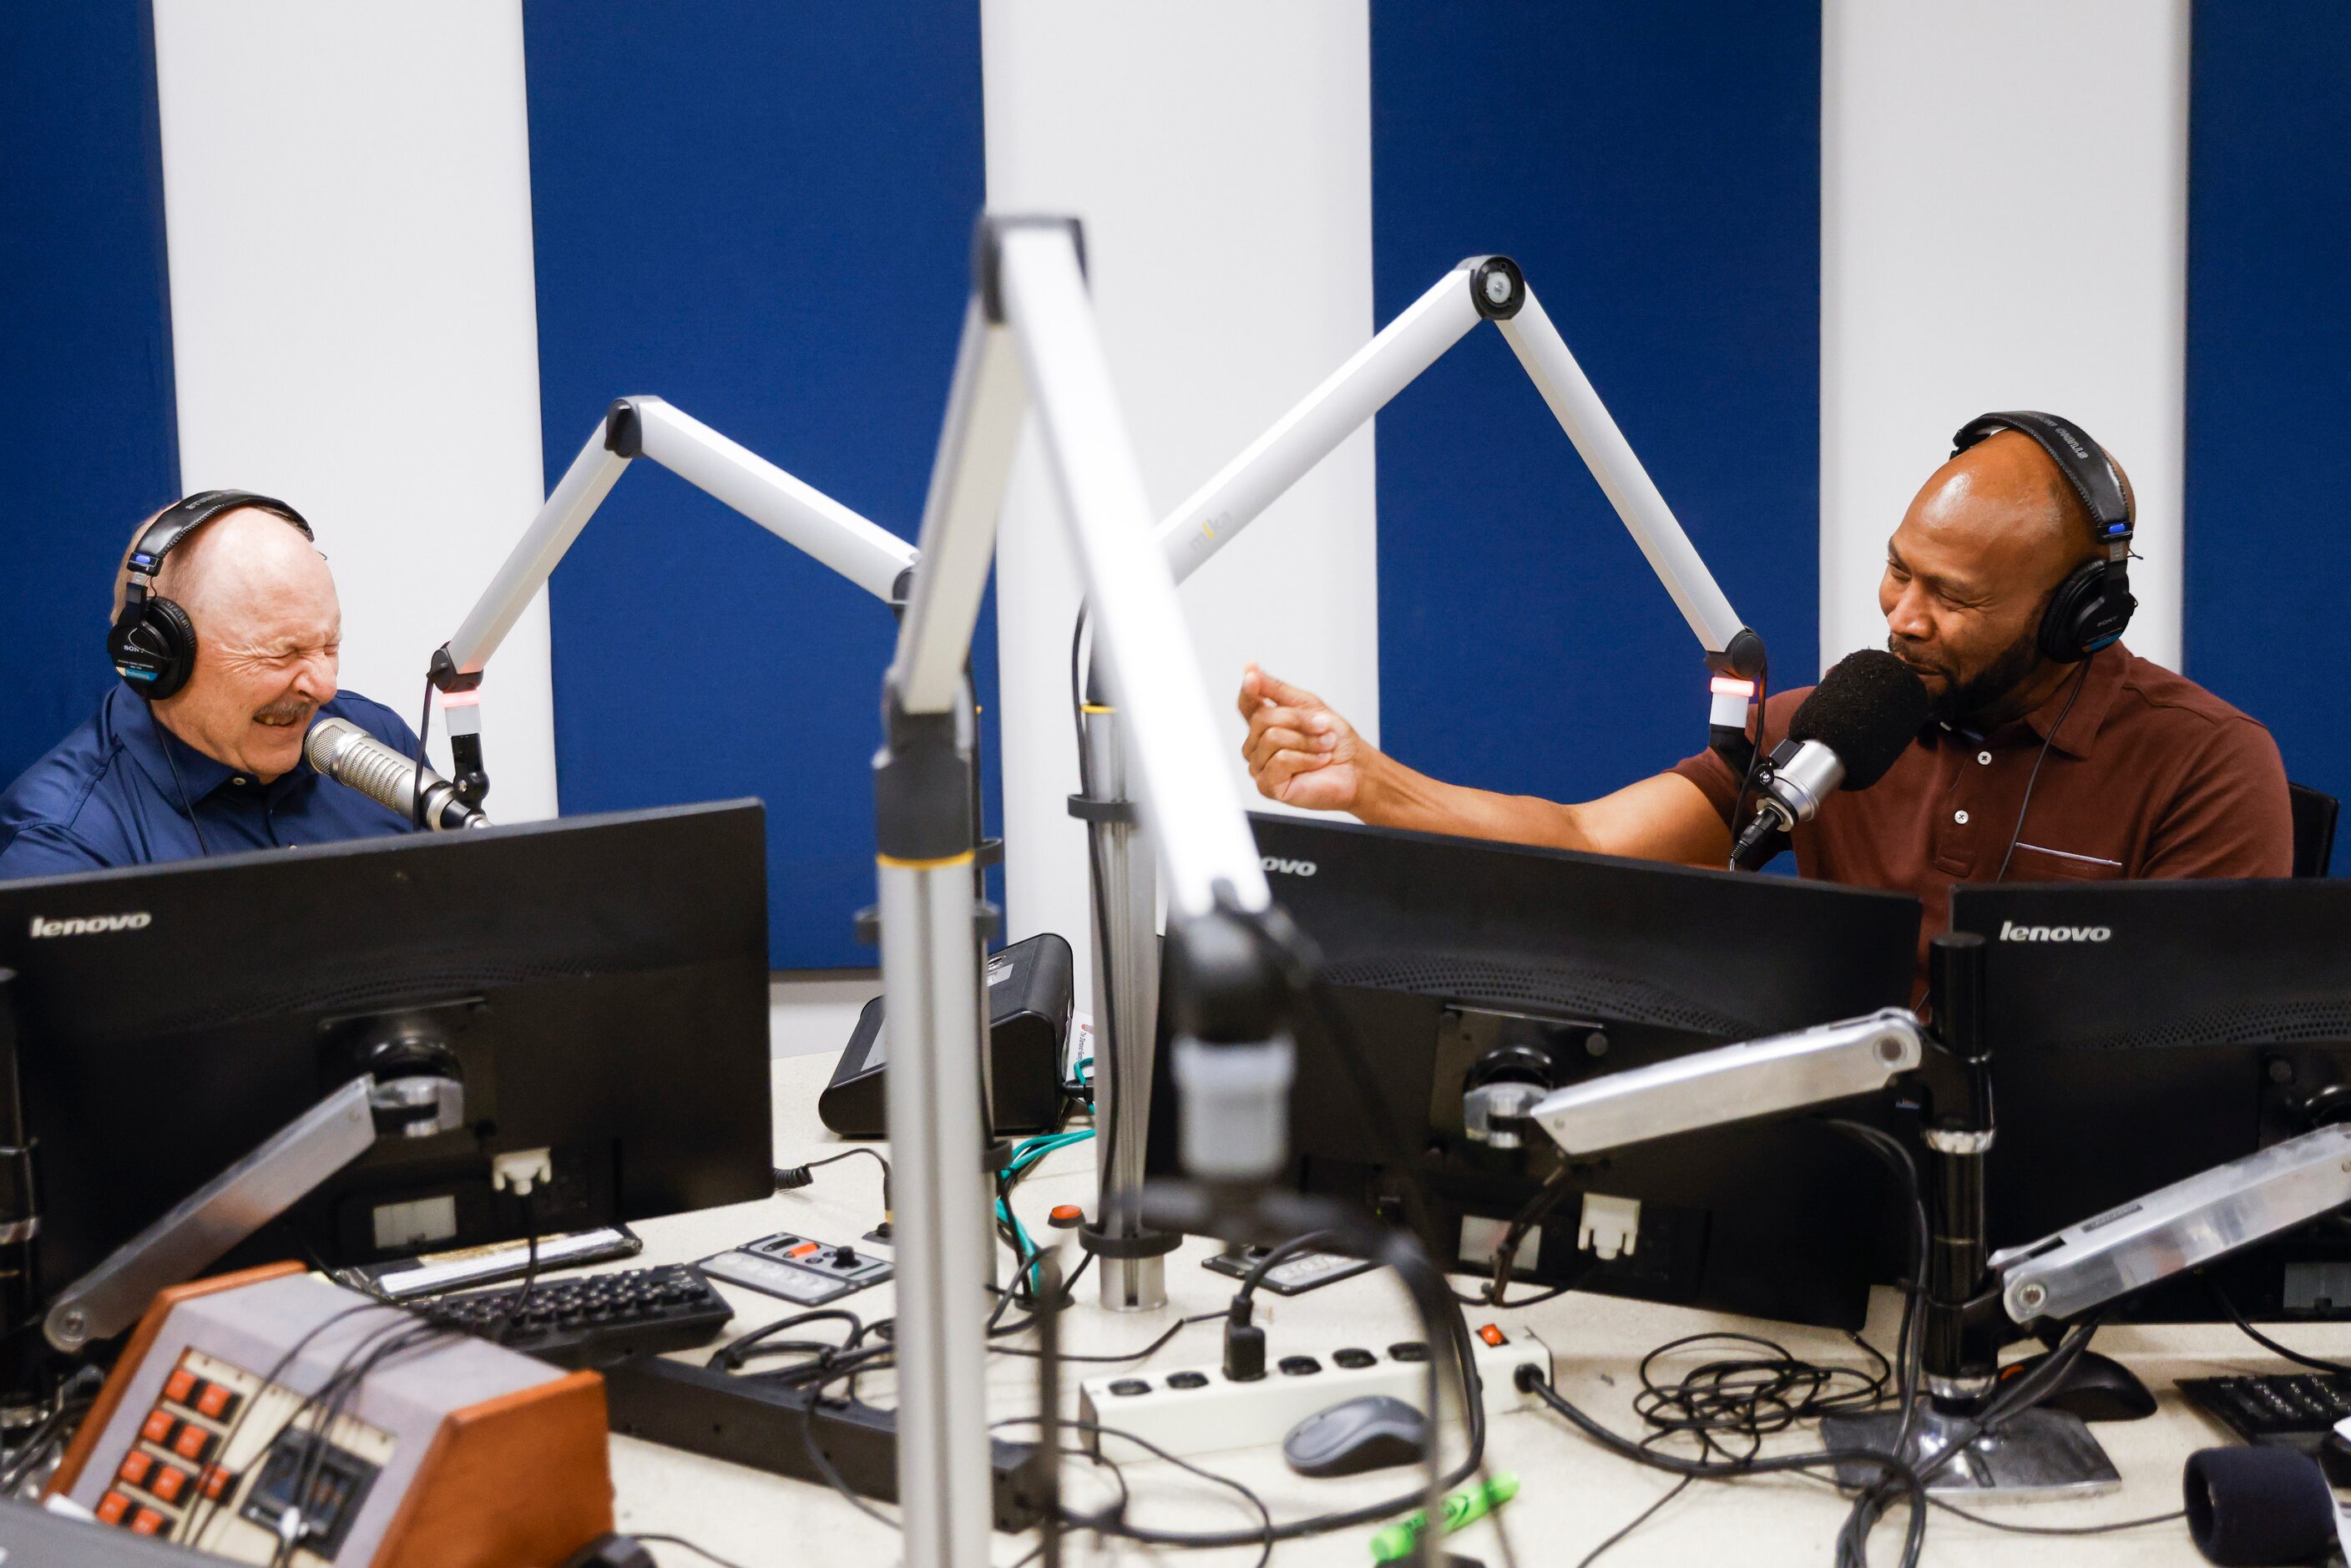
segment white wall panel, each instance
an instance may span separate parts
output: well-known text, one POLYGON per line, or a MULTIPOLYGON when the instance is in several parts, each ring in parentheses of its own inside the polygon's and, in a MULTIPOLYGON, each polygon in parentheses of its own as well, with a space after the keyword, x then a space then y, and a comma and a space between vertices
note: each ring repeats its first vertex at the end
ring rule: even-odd
MULTIPOLYGON (((1120 393, 1155 507, 1164 516, 1371 334, 1369 21, 1365 0, 1149 0, 1107 6, 1083 0, 986 0, 982 7, 988 199, 996 209, 1076 213, 1085 222, 1090 276, 1120 393)), ((1185 586, 1186 607, 1203 671, 1226 722, 1235 773, 1244 726, 1230 704, 1244 664, 1251 660, 1322 693, 1375 737, 1377 686, 1374 454, 1367 426, 1185 586)), ((1003 520, 998 578, 1009 936, 1059 930, 1078 949, 1081 992, 1090 990, 1083 836, 1063 804, 1078 779, 1068 700, 1069 641, 1079 591, 1054 500, 1032 454, 1024 454, 1003 520)))
MULTIPOLYGON (((542 489, 524 62, 518 0, 410 0, 323 5, 296 0, 154 0, 182 467, 189 489, 232 485, 280 495, 308 515, 333 565, 344 609, 343 684, 416 719, 429 653, 449 635, 538 506, 542 489)), ((485 687, 486 747, 496 786, 488 809, 502 820, 553 815, 556 806, 547 624, 543 595, 503 647, 485 687)))
POLYGON ((1875 596, 1886 539, 1924 479, 1949 455, 1949 435, 1977 412, 2007 407, 2049 408, 2080 421, 2130 472, 2141 517, 2133 585, 2142 603, 2127 640, 2138 653, 2177 668, 2180 654, 2188 0, 1976 0, 1932 5, 1824 0, 1823 102, 1822 506, 1822 664, 1886 637, 1875 596))

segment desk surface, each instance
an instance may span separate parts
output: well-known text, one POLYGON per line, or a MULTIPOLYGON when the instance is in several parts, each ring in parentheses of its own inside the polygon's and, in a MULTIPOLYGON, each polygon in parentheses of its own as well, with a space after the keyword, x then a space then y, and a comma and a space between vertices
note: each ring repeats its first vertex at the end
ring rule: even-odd
MULTIPOLYGON (((622 1529, 681 1534, 748 1568, 823 1562, 893 1563, 899 1551, 894 1532, 865 1518, 826 1489, 619 1437, 611 1459, 622 1529)), ((2231 1328, 2110 1329, 2096 1343, 2145 1375, 2162 1403, 2155 1418, 2095 1428, 2125 1479, 2119 1492, 2079 1502, 1982 1506, 1989 1516, 2019 1523, 2070 1526, 2168 1512, 2178 1509, 2185 1456, 2222 1437, 2169 1388, 2173 1378, 2225 1370, 2281 1371, 2231 1328)), ((1491 1464, 1520 1475, 1525 1488, 1502 1514, 1522 1565, 1573 1563, 1672 1488, 1674 1479, 1607 1455, 1546 1412, 1504 1414, 1489 1423, 1491 1464)), ((1825 1563, 1847 1504, 1826 1486, 1796 1477, 1695 1484, 1603 1559, 1606 1564, 1684 1563, 1734 1552, 1744 1565, 1825 1563)), ((1657 1343, 1701 1330, 1759 1325, 1719 1314, 1573 1294, 1498 1321, 1533 1330, 1553 1351, 1563 1392, 1621 1432, 1637 1431, 1629 1403, 1636 1362, 1657 1343)), ((811 1187, 754 1203, 642 1224, 646 1262, 690 1260, 779 1229, 852 1242, 879 1218, 880 1171, 870 1160, 825 1166, 811 1187)), ((2105 1537, 2058 1539, 2008 1534, 1938 1511, 1928 1527, 1928 1563, 2201 1563, 2178 1521, 2105 1537)), ((1259 1298, 1272 1355, 1419 1336, 1395 1282, 1375 1273, 1291 1299, 1259 1298)), ((1218 1311, 1230 1300, 1233 1281, 1200 1267, 1211 1246, 1194 1240, 1168 1260, 1169 1309, 1132 1316, 1102 1311, 1087 1281, 1063 1330, 1067 1351, 1100 1354, 1149 1343, 1177 1316, 1218 1311)), ((1328 1482, 1301 1479, 1268 1448, 1205 1457, 1200 1462, 1249 1484, 1280 1519, 1319 1513, 1406 1490, 1416 1470, 1328 1482)), ((1254 1522, 1236 1499, 1163 1464, 1128 1464, 1135 1523, 1219 1530, 1254 1522)), ((814 1110, 831 1057, 779 1058, 774 1074, 778 1165, 800 1164, 846 1147, 820 1125, 814 1110)), ((1016 1207, 1034 1234, 1054 1202, 1093 1203, 1091 1143, 1052 1155, 1016 1190, 1016 1207)), ((1367 1565, 1369 1528, 1357 1528, 1278 1547, 1278 1563, 1367 1565)), ((989 1409, 1001 1417, 1034 1412, 1034 1361, 991 1357, 989 1409)), ((1761 1330, 1806 1358, 1858 1364, 1862 1358, 1837 1333, 1764 1324, 1761 1330)), ((1212 1364, 1220 1353, 1217 1323, 1188 1326, 1144 1366, 1212 1364)), ((730 1335, 786 1314, 789 1304, 726 1286, 739 1312, 730 1335)), ((1071 1562, 1135 1560, 1144 1548, 1070 1536, 1071 1562)), ((1455 1548, 1499 1568, 1503 1559, 1488 1525, 1454 1538, 1455 1548)), ((873 1320, 894 1310, 886 1284, 836 1302, 873 1320)), ((2351 1330, 2332 1327, 2297 1336, 2316 1354, 2351 1353, 2351 1330)), ((1008 1565, 1030 1551, 1035 1537, 998 1537, 992 1559, 1008 1565)), ((1872 1540, 1878 1558, 1896 1561, 1901 1528, 1898 1513, 1872 1540)), ((1895 1297, 1882 1291, 1871 1339, 1890 1346, 1895 1297)), ((1254 1563, 1254 1550, 1183 1554, 1207 1566, 1254 1563)), ((887 1373, 862 1379, 861 1393, 879 1405, 893 1399, 887 1373)), ((1072 1460, 1067 1472, 1074 1505, 1086 1466, 1072 1460)), ((663 1546, 664 1565, 691 1563, 690 1553, 663 1546)))

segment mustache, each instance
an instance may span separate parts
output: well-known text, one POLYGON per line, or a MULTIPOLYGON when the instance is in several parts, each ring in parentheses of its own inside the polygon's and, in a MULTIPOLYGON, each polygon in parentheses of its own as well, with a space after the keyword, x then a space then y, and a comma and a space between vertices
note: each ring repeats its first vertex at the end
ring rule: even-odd
POLYGON ((300 721, 315 709, 316 705, 305 698, 289 697, 277 700, 256 711, 253 716, 256 721, 266 725, 287 726, 300 721))

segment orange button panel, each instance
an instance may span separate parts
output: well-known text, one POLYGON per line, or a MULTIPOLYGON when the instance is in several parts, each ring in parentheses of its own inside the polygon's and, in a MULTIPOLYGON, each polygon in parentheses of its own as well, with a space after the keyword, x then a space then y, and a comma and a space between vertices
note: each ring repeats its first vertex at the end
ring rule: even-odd
POLYGON ((119 1480, 131 1486, 142 1486, 154 1465, 152 1456, 142 1450, 133 1449, 126 1455, 119 1472, 119 1480))
POLYGON ((199 1381, 195 1375, 184 1367, 172 1371, 164 1387, 163 1399, 186 1406, 199 1381))
POLYGON ((1504 1333, 1497 1324, 1489 1323, 1480 1327, 1477 1332, 1479 1338, 1489 1347, 1499 1347, 1508 1343, 1504 1333))
POLYGON ((129 1528, 133 1533, 151 1536, 159 1533, 165 1522, 164 1516, 152 1508, 140 1508, 131 1520, 129 1528))
POLYGON ((190 1478, 187 1472, 167 1465, 160 1468, 148 1490, 155 1498, 166 1503, 178 1503, 186 1490, 190 1478))
POLYGON ((214 1435, 201 1427, 184 1425, 170 1445, 171 1449, 183 1458, 199 1462, 209 1458, 215 1441, 214 1435))
POLYGON ((150 1414, 142 1425, 140 1435, 144 1440, 161 1445, 168 1440, 178 1421, 168 1411, 158 1409, 150 1414))
POLYGON ((196 1396, 193 1407, 200 1414, 209 1418, 219 1420, 225 1419, 235 1403, 235 1395, 225 1385, 215 1383, 205 1383, 196 1396))
POLYGON ((217 1502, 225 1496, 234 1490, 237 1478, 234 1473, 217 1466, 206 1468, 203 1474, 201 1490, 205 1500, 217 1502))
POLYGON ((130 1508, 130 1499, 120 1491, 110 1490, 101 1499, 95 1511, 95 1516, 100 1523, 110 1525, 120 1525, 130 1508))

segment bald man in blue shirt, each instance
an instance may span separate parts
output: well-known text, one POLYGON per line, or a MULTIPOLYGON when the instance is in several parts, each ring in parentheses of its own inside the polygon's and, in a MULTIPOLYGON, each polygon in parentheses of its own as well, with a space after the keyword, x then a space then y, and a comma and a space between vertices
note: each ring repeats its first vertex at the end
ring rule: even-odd
MULTIPOLYGON (((257 497, 257 504, 216 509, 174 540, 152 565, 152 593, 183 611, 194 644, 183 682, 152 700, 127 676, 102 699, 97 712, 0 794, 0 879, 55 875, 222 853, 405 832, 411 825, 400 815, 316 773, 302 757, 302 742, 318 716, 342 716, 412 758, 418 754, 414 733, 385 706, 337 689, 340 614, 332 576, 298 513, 257 497)), ((141 525, 115 582, 117 619, 133 585, 132 559, 153 520, 141 525)))

